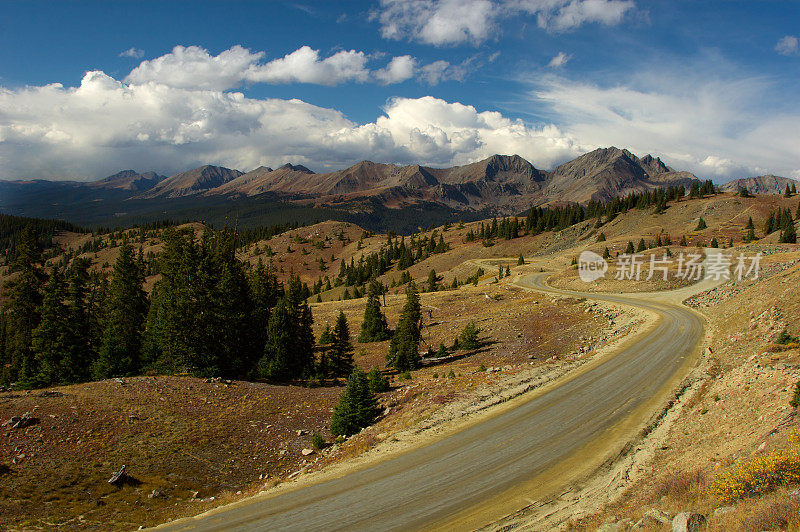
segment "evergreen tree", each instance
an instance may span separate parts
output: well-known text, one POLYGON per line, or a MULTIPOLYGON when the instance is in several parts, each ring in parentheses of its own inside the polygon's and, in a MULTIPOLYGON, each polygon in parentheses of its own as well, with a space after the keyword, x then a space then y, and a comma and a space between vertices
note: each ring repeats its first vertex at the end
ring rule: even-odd
POLYGON ((788 223, 783 231, 782 231, 780 239, 780 243, 790 243, 794 244, 797 243, 797 237, 795 228, 793 223, 788 223))
POLYGON ((463 349, 476 349, 480 346, 479 337, 480 329, 475 325, 474 321, 470 321, 463 329, 459 336, 459 346, 463 349))
POLYGON ((374 394, 386 392, 390 389, 390 384, 388 379, 382 375, 380 371, 375 367, 373 367, 367 374, 368 384, 370 391, 374 394))
POLYGON ((791 191, 789 184, 787 184, 785 189, 784 196, 785 197, 789 198, 792 194, 791 191))
POLYGON ((644 251, 647 247, 645 242, 643 238, 641 238, 637 246, 636 251, 637 253, 640 252, 644 251))
POLYGON ((351 436, 372 423, 378 415, 377 401, 370 389, 367 377, 362 370, 356 367, 350 375, 345 389, 333 413, 330 429, 333 435, 351 436))
POLYGON ((791 184, 791 189, 790 191, 792 195, 796 194, 797 193, 796 184, 794 183, 791 184))
POLYGON ((688 243, 686 238, 685 235, 683 235, 679 243, 680 246, 684 247, 688 246, 688 243))
POLYGON ((606 241, 606 237, 602 231, 598 236, 597 239, 597 243, 606 241))
POLYGON ((635 253, 635 249, 633 243, 630 241, 629 240, 626 248, 625 253, 629 255, 635 253))
POLYGON ((745 229, 754 229, 754 224, 751 216, 748 219, 747 225, 746 223, 745 229))
POLYGON ((700 231, 698 230, 703 230, 707 228, 707 224, 706 223, 702 217, 700 217, 696 228, 695 230, 700 231))
POLYGON ((362 343, 382 341, 390 338, 391 334, 387 324, 386 318, 381 309, 380 303, 378 299, 378 284, 374 282, 369 285, 368 296, 358 341, 362 343))
POLYGON ((295 377, 296 373, 292 359, 293 355, 292 351, 294 346, 293 329, 292 323, 286 300, 282 297, 271 313, 267 329, 267 341, 264 351, 264 355, 259 362, 257 368, 257 375, 263 378, 281 380, 295 377))
POLYGON ((32 346, 32 335, 40 320, 40 306, 42 301, 41 288, 45 278, 41 266, 41 250, 35 233, 31 226, 26 226, 21 232, 16 251, 16 258, 12 264, 12 271, 18 272, 17 276, 5 284, 9 300, 7 304, 5 351, 5 360, 2 360, 3 381, 7 383, 18 381, 29 382, 33 379, 35 367, 32 346))
POLYGON ((96 378, 105 378, 116 375, 129 375, 137 373, 141 367, 141 352, 143 326, 147 312, 147 298, 142 288, 143 275, 134 259, 132 249, 125 236, 122 242, 118 258, 111 275, 108 298, 105 304, 107 312, 101 346, 94 370, 96 378))
POLYGON ((427 290, 430 292, 435 292, 438 288, 438 277, 435 270, 431 269, 429 273, 427 284, 428 284, 427 290))
POLYGON ((68 311, 64 301, 66 297, 66 287, 63 276, 59 268, 55 267, 43 288, 44 296, 40 311, 40 322, 32 334, 32 346, 35 362, 33 372, 33 379, 31 383, 37 386, 45 386, 60 382, 62 357, 67 350, 68 311))
POLYGON ((66 331, 66 347, 59 377, 60 382, 74 383, 88 380, 91 376, 90 372, 92 362, 96 359, 101 339, 100 326, 99 306, 100 302, 91 301, 92 290, 89 269, 91 262, 84 258, 75 258, 68 272, 67 312, 69 325, 66 331))
POLYGON ((333 375, 333 366, 331 362, 331 356, 330 352, 334 341, 334 336, 329 324, 326 323, 326 326, 319 338, 318 342, 320 354, 320 360, 317 368, 317 372, 321 378, 326 378, 333 375))
POLYGON ((522 253, 521 252, 518 258, 517 265, 525 265, 525 261, 524 257, 522 253))
POLYGON ((334 377, 349 376, 353 368, 353 347, 350 338, 349 327, 344 313, 340 310, 333 332, 333 342, 331 352, 331 360, 334 372, 334 377))
POLYGON ((390 364, 399 371, 406 371, 418 368, 420 360, 418 348, 421 337, 421 309, 416 287, 412 281, 406 291, 406 302, 404 306, 396 329, 390 343, 388 359, 390 364))
POLYGON ((719 246, 718 242, 716 238, 717 237, 712 237, 712 239, 710 245, 711 248, 718 248, 719 246))

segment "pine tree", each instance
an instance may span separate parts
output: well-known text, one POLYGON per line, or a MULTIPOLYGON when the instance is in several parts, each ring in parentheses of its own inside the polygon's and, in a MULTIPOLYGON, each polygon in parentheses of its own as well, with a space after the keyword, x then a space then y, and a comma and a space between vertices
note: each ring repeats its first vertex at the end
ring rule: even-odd
POLYGON ((525 261, 524 257, 522 253, 521 252, 518 258, 517 265, 525 265, 525 261))
POLYGON ((320 377, 325 378, 333 376, 333 366, 331 360, 331 356, 330 352, 334 341, 334 336, 329 324, 326 322, 326 326, 321 334, 318 341, 320 355, 320 359, 317 368, 317 373, 320 377))
POLYGON ((476 349, 480 346, 479 337, 480 329, 475 325, 474 321, 470 321, 463 329, 459 336, 459 346, 463 349, 476 349))
POLYGON ((428 278, 427 285, 428 283, 427 291, 434 292, 438 290, 438 277, 435 270, 431 269, 429 273, 428 278))
POLYGON ((388 359, 390 364, 399 371, 409 371, 418 367, 420 359, 418 348, 421 337, 421 309, 417 292, 413 281, 406 290, 406 302, 404 306, 396 329, 390 343, 388 359))
POLYGON ((370 391, 374 394, 386 392, 390 389, 390 384, 388 379, 382 375, 380 371, 375 367, 373 366, 367 374, 368 384, 370 391))
POLYGON ((347 385, 334 411, 331 422, 330 430, 333 435, 349 436, 358 432, 363 428, 368 426, 374 421, 378 414, 377 401, 370 389, 367 377, 361 369, 355 368, 348 378, 347 385))
POLYGON ((353 366, 353 347, 350 339, 349 326, 344 314, 340 309, 333 331, 333 342, 331 350, 331 361, 334 372, 334 376, 339 377, 348 376, 352 372, 353 366))
POLYGON ((797 237, 795 228, 793 223, 788 223, 783 231, 782 231, 780 239, 780 243, 790 243, 794 244, 797 243, 797 237))
POLYGON ((641 238, 637 246, 636 251, 637 253, 640 252, 644 251, 647 248, 645 242, 643 238, 641 238))
POLYGON ((707 228, 707 224, 706 223, 702 217, 700 217, 696 228, 695 230, 697 231, 706 229, 707 228))
POLYGON ((603 242, 606 241, 606 237, 602 231, 598 236, 596 241, 599 243, 599 242, 603 242))
POLYGON ((789 184, 787 184, 785 189, 784 196, 784 197, 788 198, 792 196, 791 190, 789 184))
POLYGON ((388 327, 386 318, 381 309, 380 303, 378 299, 378 284, 373 282, 369 285, 368 296, 358 341, 362 343, 382 341, 390 338, 391 334, 388 327))
POLYGON ((790 191, 792 195, 796 194, 797 193, 796 184, 794 183, 791 184, 791 189, 790 191))
POLYGON ((105 378, 116 375, 133 375, 141 369, 141 352, 143 326, 147 312, 147 298, 142 288, 143 275, 134 259, 132 249, 125 237, 120 248, 119 255, 111 275, 108 298, 105 304, 107 314, 102 341, 94 371, 96 378, 105 378))
POLYGON ((294 378, 295 374, 292 361, 294 341, 293 334, 293 327, 286 300, 281 298, 271 314, 267 328, 267 340, 264 350, 264 355, 259 362, 257 368, 257 375, 263 378, 279 380, 294 378))
POLYGON ((633 243, 630 241, 628 241, 628 244, 624 253, 629 255, 634 253, 635 251, 635 249, 633 243))
POLYGON ((45 278, 41 266, 41 250, 35 233, 31 226, 27 226, 21 231, 15 258, 11 270, 17 272, 17 276, 5 284, 9 300, 7 306, 5 352, 5 360, 2 361, 3 381, 7 383, 18 381, 31 381, 34 376, 34 364, 32 345, 32 335, 40 320, 40 307, 42 300, 41 288, 45 278))
POLYGON ((44 298, 40 310, 40 322, 32 334, 32 348, 35 360, 32 384, 39 386, 45 386, 57 383, 60 379, 62 358, 67 349, 68 312, 64 301, 66 297, 66 286, 61 271, 55 266, 43 288, 44 298))
POLYGON ((748 219, 747 225, 746 223, 745 229, 754 229, 754 224, 751 216, 748 219))
POLYGON ((710 245, 711 248, 718 248, 719 246, 718 242, 716 238, 717 237, 712 237, 712 239, 710 245))
POLYGON ((91 263, 88 259, 75 258, 68 272, 67 311, 69 326, 66 331, 66 347, 63 357, 59 378, 60 382, 74 383, 88 380, 91 376, 91 363, 96 359, 101 337, 98 331, 100 324, 98 308, 95 303, 91 301, 91 292, 89 267, 91 263))

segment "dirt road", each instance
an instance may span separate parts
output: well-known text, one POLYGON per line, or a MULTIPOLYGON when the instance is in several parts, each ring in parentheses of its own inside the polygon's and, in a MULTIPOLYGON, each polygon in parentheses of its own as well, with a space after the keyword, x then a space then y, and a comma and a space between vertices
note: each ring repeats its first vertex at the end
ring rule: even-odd
POLYGON ((335 478, 273 495, 269 492, 205 514, 164 525, 168 530, 323 530, 474 529, 490 523, 533 502, 557 494, 567 485, 591 474, 604 462, 614 457, 647 423, 696 361, 705 330, 701 316, 676 302, 707 287, 704 282, 690 290, 637 295, 582 293, 553 289, 543 285, 544 274, 524 274, 514 279, 518 285, 545 292, 583 297, 634 306, 657 314, 658 320, 612 356, 588 364, 550 386, 523 396, 510 408, 430 444, 335 478))

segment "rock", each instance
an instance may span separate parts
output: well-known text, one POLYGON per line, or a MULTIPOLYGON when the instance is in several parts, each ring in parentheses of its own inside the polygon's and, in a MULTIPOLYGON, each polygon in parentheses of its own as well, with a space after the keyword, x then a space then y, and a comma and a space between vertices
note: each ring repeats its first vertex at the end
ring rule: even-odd
POLYGON ((308 448, 304 448, 301 452, 303 456, 307 456, 313 454, 314 454, 315 451, 312 449, 308 448))
POLYGON ((27 412, 21 416, 15 416, 3 423, 4 426, 9 426, 13 429, 22 429, 39 423, 39 419, 31 415, 30 412, 27 412))
POLYGON ((168 496, 165 490, 155 489, 154 488, 150 494, 148 494, 148 498, 152 499, 159 498, 168 498, 168 496))
POLYGON ((725 507, 720 507, 715 509, 712 513, 716 516, 722 515, 733 512, 737 509, 733 506, 723 506, 725 507))
POLYGON ((116 485, 120 485, 125 483, 129 478, 126 469, 126 465, 122 465, 122 467, 117 471, 113 473, 111 477, 108 481, 109 484, 116 485))
POLYGON ((699 532, 705 528, 706 518, 701 514, 687 511, 685 512, 681 512, 676 515, 672 521, 672 532, 699 532))
POLYGON ((671 519, 671 515, 667 512, 655 508, 651 508, 643 515, 649 518, 660 523, 665 524, 670 523, 671 519))
POLYGON ((605 523, 599 526, 596 532, 617 532, 622 530, 620 523, 614 522, 605 523))

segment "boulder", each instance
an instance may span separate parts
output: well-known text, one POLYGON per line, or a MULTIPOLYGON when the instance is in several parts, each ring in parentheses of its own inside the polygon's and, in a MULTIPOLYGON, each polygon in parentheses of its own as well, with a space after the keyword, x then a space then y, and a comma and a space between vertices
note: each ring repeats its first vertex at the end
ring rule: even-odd
POLYGON ((308 448, 304 448, 301 452, 303 456, 307 456, 313 454, 314 454, 315 451, 312 449, 308 448))
POLYGON ((666 524, 671 522, 671 515, 667 512, 655 508, 651 508, 643 515, 659 523, 666 524))
POLYGON ((677 514, 672 521, 672 532, 699 532, 705 528, 706 519, 704 515, 693 512, 688 511, 677 514))
POLYGON ((736 508, 733 506, 723 506, 725 507, 720 507, 715 509, 713 513, 714 513, 715 516, 723 515, 729 513, 734 512, 736 508))

